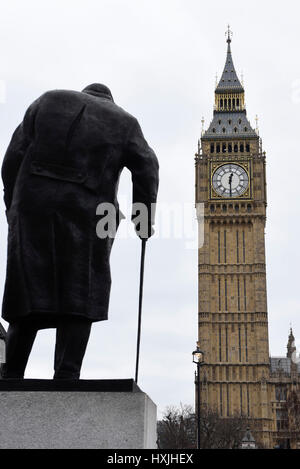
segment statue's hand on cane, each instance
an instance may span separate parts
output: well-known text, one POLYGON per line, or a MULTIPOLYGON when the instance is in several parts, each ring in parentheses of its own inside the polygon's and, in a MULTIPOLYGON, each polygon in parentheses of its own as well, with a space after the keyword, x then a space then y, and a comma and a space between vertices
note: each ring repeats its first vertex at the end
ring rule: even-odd
POLYGON ((149 225, 149 226, 146 233, 137 232, 137 229, 136 231, 138 236, 141 240, 146 242, 147 241, 154 235, 155 231, 152 225, 149 225))
POLYGON ((135 230, 138 237, 143 241, 147 241, 149 238, 153 236, 155 232, 153 226, 152 222, 150 220, 144 221, 146 222, 140 220, 136 222, 134 217, 132 220, 135 226, 135 230))

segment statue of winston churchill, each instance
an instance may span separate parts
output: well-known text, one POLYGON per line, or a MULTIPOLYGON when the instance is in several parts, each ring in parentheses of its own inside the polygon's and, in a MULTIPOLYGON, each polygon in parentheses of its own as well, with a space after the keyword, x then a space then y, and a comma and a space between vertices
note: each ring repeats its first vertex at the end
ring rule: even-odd
POLYGON ((37 331, 46 328, 56 328, 56 340, 54 370, 54 379, 79 379, 82 362, 88 341, 92 322, 107 320, 111 281, 109 260, 114 237, 99 238, 96 233, 97 218, 96 209, 100 203, 110 203, 115 207, 117 227, 121 218, 117 198, 118 181, 123 168, 127 167, 132 174, 133 192, 133 203, 141 203, 147 207, 148 213, 143 238, 147 239, 152 235, 153 213, 150 208, 156 201, 158 186, 158 162, 153 150, 149 147, 135 118, 115 104, 110 90, 102 84, 92 84, 81 92, 62 90, 47 91, 28 108, 23 121, 15 131, 3 161, 2 174, 6 212, 9 227, 8 240, 7 272, 3 302, 2 315, 9 324, 7 335, 6 363, 2 365, 1 379, 22 379, 37 331))

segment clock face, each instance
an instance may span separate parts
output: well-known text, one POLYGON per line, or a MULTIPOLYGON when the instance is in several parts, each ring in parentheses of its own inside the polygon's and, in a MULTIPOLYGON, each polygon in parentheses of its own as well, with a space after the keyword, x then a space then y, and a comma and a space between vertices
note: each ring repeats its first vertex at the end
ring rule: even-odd
POLYGON ((247 189, 249 185, 249 179, 248 175, 246 171, 242 166, 232 163, 228 163, 221 166, 216 169, 213 175, 212 181, 213 187, 217 194, 225 198, 236 198, 242 195, 247 189))

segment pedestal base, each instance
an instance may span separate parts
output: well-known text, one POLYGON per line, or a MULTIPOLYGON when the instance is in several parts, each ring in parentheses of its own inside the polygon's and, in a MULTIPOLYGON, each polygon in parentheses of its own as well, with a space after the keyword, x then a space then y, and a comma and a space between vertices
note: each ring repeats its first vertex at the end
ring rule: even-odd
POLYGON ((77 448, 84 449, 88 448, 97 449, 156 449, 156 407, 149 397, 138 388, 132 380, 74 381, 22 380, 2 380, 0 384, 0 448, 21 449, 64 449, 77 448))

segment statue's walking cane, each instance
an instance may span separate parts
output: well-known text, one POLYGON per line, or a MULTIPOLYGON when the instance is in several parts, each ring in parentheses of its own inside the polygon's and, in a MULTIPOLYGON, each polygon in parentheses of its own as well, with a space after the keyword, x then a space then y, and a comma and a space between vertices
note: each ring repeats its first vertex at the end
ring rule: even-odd
POLYGON ((139 299, 138 324, 137 341, 136 363, 135 381, 137 384, 138 380, 139 362, 140 346, 141 330, 142 308, 143 291, 144 271, 145 254, 146 246, 146 239, 142 239, 141 259, 140 270, 140 278, 139 299))

